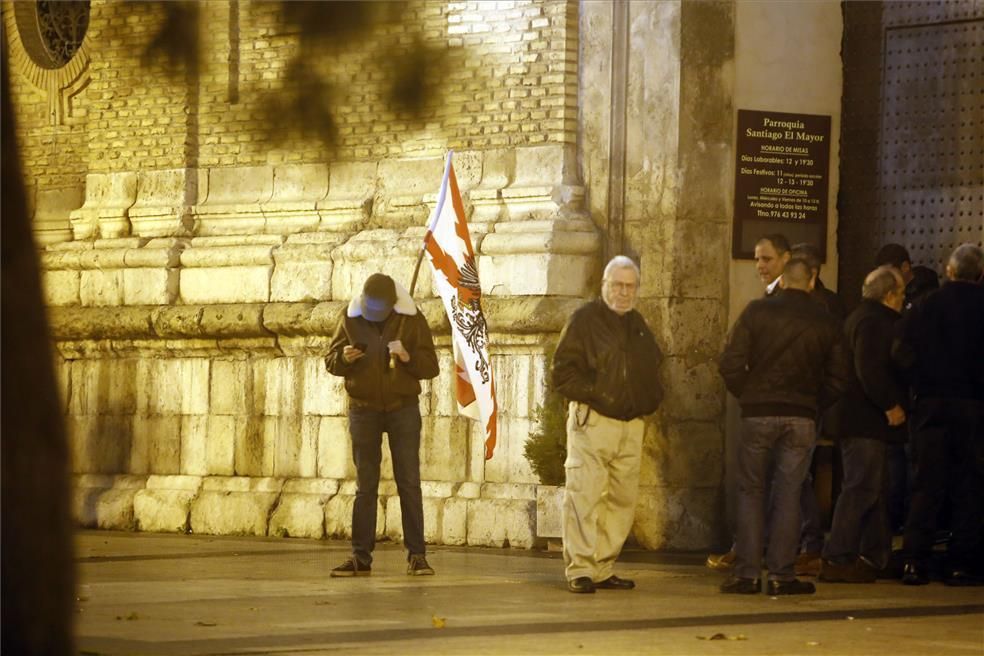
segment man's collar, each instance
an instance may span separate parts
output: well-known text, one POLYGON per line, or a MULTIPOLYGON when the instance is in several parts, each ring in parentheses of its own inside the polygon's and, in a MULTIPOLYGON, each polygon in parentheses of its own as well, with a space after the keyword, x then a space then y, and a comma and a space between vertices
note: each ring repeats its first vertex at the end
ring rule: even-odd
POLYGON ((770 296, 774 294, 777 290, 780 284, 782 276, 780 275, 766 287, 766 296, 770 296))

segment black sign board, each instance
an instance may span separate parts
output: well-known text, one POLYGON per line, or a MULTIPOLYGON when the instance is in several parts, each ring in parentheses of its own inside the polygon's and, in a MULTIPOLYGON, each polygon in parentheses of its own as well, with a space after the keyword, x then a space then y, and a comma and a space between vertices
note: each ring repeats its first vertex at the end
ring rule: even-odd
POLYGON ((739 259, 753 259, 755 242, 764 234, 783 233, 791 244, 807 242, 819 248, 825 261, 828 199, 831 116, 745 110, 738 110, 737 127, 734 214, 732 256, 739 259))

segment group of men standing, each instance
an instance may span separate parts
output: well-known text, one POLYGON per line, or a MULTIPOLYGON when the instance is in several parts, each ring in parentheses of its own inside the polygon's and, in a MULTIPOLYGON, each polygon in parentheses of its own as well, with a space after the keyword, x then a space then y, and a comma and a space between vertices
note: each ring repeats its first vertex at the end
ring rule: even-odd
POLYGON ((916 274, 903 248, 895 244, 881 250, 878 267, 865 278, 860 305, 842 322, 828 292, 818 292, 819 258, 810 258, 810 247, 790 247, 782 235, 769 235, 756 246, 757 268, 766 285, 766 296, 749 304, 733 326, 718 369, 741 406, 741 429, 738 443, 736 535, 732 554, 710 558, 709 565, 720 570, 733 564, 733 575, 721 585, 721 592, 747 594, 760 592, 763 551, 768 577, 765 590, 772 595, 813 593, 814 583, 797 579, 819 521, 808 473, 818 430, 838 439, 843 463, 843 484, 819 567, 819 580, 827 582, 870 582, 890 570, 892 536, 888 508, 894 497, 905 497, 906 484, 890 474, 893 457, 908 440, 912 475, 904 524, 902 581, 913 586, 929 582, 929 560, 943 500, 950 499, 952 534, 943 579, 947 585, 974 585, 982 583, 977 568, 981 544, 984 471, 984 251, 968 243, 957 248, 948 260, 944 288, 928 294, 925 274, 916 274))
MULTIPOLYGON (((902 246, 890 245, 879 252, 878 265, 864 280, 861 305, 845 318, 842 301, 819 281, 820 253, 807 243, 791 247, 782 235, 768 235, 755 246, 756 266, 767 293, 747 306, 732 327, 718 371, 742 408, 737 465, 737 527, 732 552, 709 560, 709 565, 734 572, 719 588, 726 593, 810 594, 815 584, 796 578, 814 560, 822 582, 869 582, 890 566, 892 508, 901 504, 898 459, 908 441, 912 477, 904 531, 904 584, 928 583, 928 563, 943 499, 950 501, 952 537, 943 582, 953 585, 979 585, 984 491, 984 250, 964 243, 949 257, 943 288, 928 294, 927 275, 916 271, 902 246), (826 545, 809 470, 818 434, 838 437, 843 461, 843 485, 826 545), (763 556, 768 575, 763 587, 763 556)), ((639 267, 628 257, 617 256, 604 269, 601 298, 588 302, 571 316, 561 335, 551 370, 553 387, 569 400, 563 525, 565 576, 571 593, 632 589, 635 582, 615 575, 613 566, 632 527, 640 470, 645 416, 655 411, 664 396, 656 375, 663 355, 642 315, 634 309, 640 285, 639 267)), ((359 486, 353 509, 353 555, 331 572, 336 577, 370 575, 374 545, 382 433, 388 433, 401 508, 410 575, 433 575, 425 556, 419 470, 420 418, 417 402, 421 381, 439 373, 431 335, 409 294, 387 276, 373 274, 345 312, 325 360, 329 372, 344 377, 350 398, 349 422, 359 486)))

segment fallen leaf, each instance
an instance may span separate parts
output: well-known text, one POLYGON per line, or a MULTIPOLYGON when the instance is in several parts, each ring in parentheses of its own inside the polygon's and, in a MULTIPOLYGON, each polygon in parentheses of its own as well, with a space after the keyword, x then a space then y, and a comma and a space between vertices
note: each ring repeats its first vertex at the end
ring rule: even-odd
POLYGON ((437 615, 432 615, 432 624, 434 628, 439 629, 444 628, 446 624, 446 618, 435 616, 437 615))
POLYGON ((855 620, 855 617, 853 616, 846 616, 846 619, 849 621, 855 620))
POLYGON ((805 643, 808 646, 817 647, 815 646, 820 646, 820 642, 816 641, 809 641, 805 643))
POLYGON ((132 612, 124 618, 128 621, 130 621, 140 619, 137 613, 136 612, 132 612))
POLYGON ((195 624, 196 626, 211 627, 217 626, 217 624, 213 622, 200 621, 196 621, 195 624))
POLYGON ((728 636, 728 640, 738 641, 742 641, 747 640, 747 637, 743 634, 738 634, 734 636, 728 636))

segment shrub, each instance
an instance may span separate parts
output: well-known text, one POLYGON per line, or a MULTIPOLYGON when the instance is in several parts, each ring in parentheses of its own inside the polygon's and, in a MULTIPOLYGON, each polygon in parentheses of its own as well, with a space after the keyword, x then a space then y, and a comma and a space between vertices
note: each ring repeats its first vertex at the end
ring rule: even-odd
POLYGON ((524 455, 543 484, 560 486, 565 484, 566 436, 566 412, 567 404, 564 398, 554 392, 548 392, 545 403, 534 408, 532 412, 532 421, 536 428, 532 430, 524 446, 524 455))

